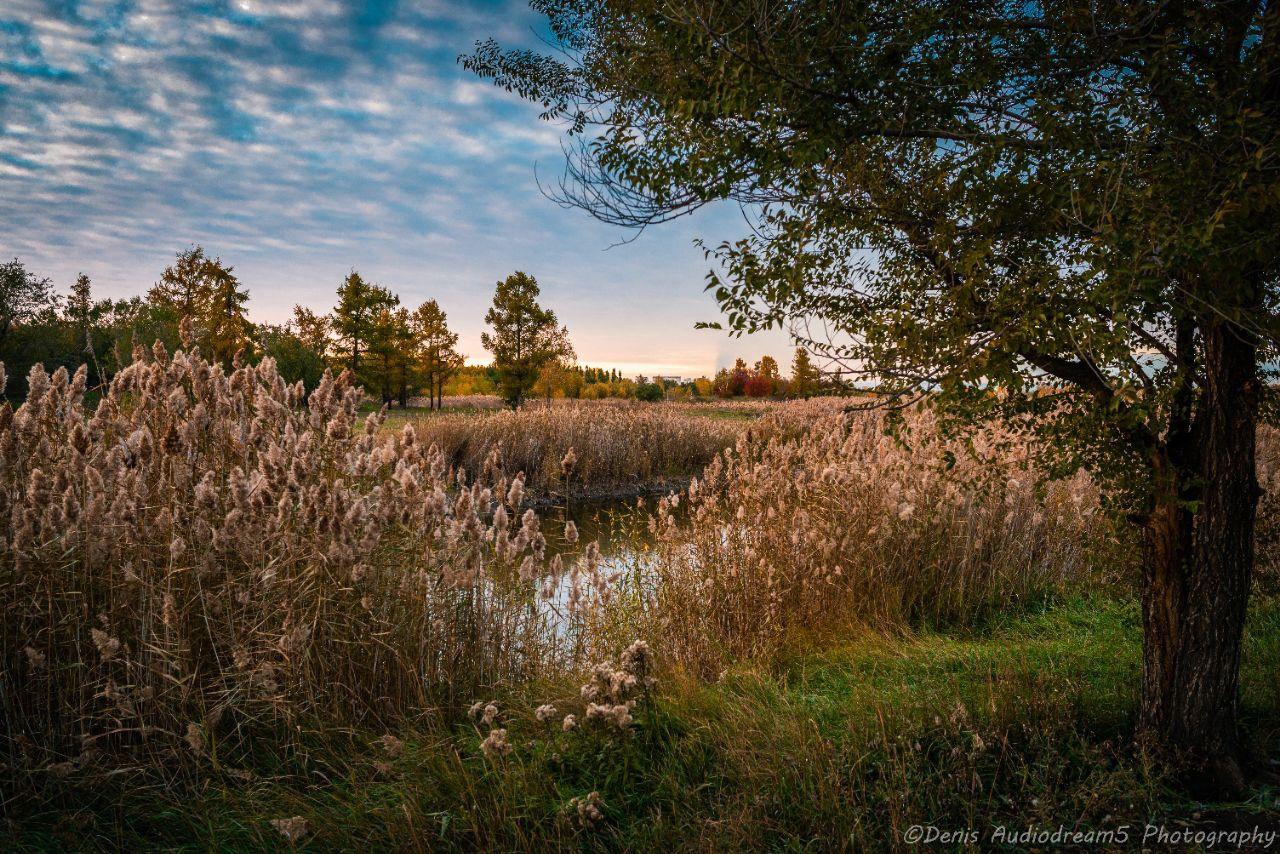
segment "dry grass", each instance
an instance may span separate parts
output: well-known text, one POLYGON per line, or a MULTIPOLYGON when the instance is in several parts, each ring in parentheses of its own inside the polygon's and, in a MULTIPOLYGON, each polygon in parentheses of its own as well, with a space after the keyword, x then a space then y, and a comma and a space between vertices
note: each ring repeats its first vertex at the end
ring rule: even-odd
POLYGON ((169 357, 159 345, 118 374, 94 411, 84 409, 85 373, 32 371, 30 397, 18 410, 0 407, 0 597, 7 614, 0 634, 2 751, 27 768, 89 762, 101 748, 130 746, 216 756, 216 743, 247 721, 308 719, 368 725, 474 699, 482 690, 537 674, 552 651, 544 618, 531 606, 538 579, 546 575, 545 543, 532 512, 517 518, 524 479, 509 479, 497 453, 472 469, 484 483, 452 470, 446 457, 407 428, 390 440, 378 439, 379 416, 356 422, 360 393, 344 378, 324 380, 303 403, 301 386, 287 387, 270 360, 225 373, 193 352, 169 357))
MULTIPOLYGON (((873 413, 839 413, 830 403, 812 402, 784 407, 745 433, 690 486, 683 509, 678 496, 661 501, 653 525, 661 540, 660 556, 640 586, 652 591, 648 614, 662 653, 709 678, 734 661, 773 654, 790 638, 860 625, 874 627, 975 622, 1084 580, 1114 535, 1098 508, 1098 492, 1085 475, 1050 485, 1043 502, 1036 497, 1036 478, 1017 449, 997 451, 991 434, 976 436, 976 454, 958 444, 939 444, 929 414, 913 415, 908 445, 885 435, 882 417, 873 413)), ((1123 567, 1127 553, 1115 544, 1113 566, 1123 567)))
POLYGON ((471 471, 479 471, 491 449, 499 446, 509 468, 525 472, 531 490, 561 492, 567 487, 575 491, 602 492, 640 485, 666 478, 687 478, 697 474, 719 451, 733 442, 742 428, 739 424, 688 416, 682 408, 659 404, 559 401, 554 406, 528 406, 518 411, 434 416, 416 423, 421 440, 439 445, 450 464, 471 471), (567 480, 560 463, 571 447, 577 455, 576 465, 567 480))
MULTIPOLYGON (((505 405, 501 397, 495 395, 473 394, 471 395, 455 395, 443 397, 441 403, 443 409, 471 409, 494 410, 501 409, 505 405)), ((426 408, 431 400, 426 397, 411 397, 409 401, 409 406, 417 408, 426 408)))
MULTIPOLYGON (((604 846, 633 850, 724 842, 794 847, 839 838, 872 850, 896 841, 904 823, 994 816, 1055 819, 1031 794, 1102 822, 1149 780, 1111 735, 1129 731, 1140 635, 1134 605, 1064 596, 1065 607, 1041 616, 1025 606, 1126 569, 1131 553, 1101 515, 1096 487, 1082 475, 1038 493, 1028 448, 997 434, 976 434, 976 454, 938 439, 928 413, 913 414, 905 445, 886 436, 880 415, 843 413, 839 399, 763 405, 763 418, 708 419, 699 404, 572 404, 471 416, 443 413, 389 434, 377 413, 359 424, 360 392, 329 377, 307 398, 280 379, 271 360, 225 373, 193 353, 170 356, 158 347, 119 374, 94 411, 85 409, 84 374, 32 372, 30 399, 16 411, 0 406, 0 716, 0 770, 17 782, 15 803, 60 828, 62 806, 93 798, 112 845, 145 827, 179 846, 201 838, 211 849, 296 844, 495 848, 604 846), (659 501, 651 542, 612 562, 591 542, 552 554, 532 513, 521 513, 525 478, 550 491, 682 476, 710 463, 686 493, 659 501), (475 727, 441 726, 433 709, 463 710, 474 701, 475 727), (175 795, 144 791, 135 781, 178 783, 175 795), (958 638, 901 629, 963 626, 958 638), (631 643, 617 662, 582 667, 631 643)), ((1268 674, 1277 658, 1276 610, 1255 614, 1246 685, 1251 709, 1275 709, 1268 674)), ((1265 430, 1260 447, 1262 565, 1275 566, 1280 440, 1265 430)))

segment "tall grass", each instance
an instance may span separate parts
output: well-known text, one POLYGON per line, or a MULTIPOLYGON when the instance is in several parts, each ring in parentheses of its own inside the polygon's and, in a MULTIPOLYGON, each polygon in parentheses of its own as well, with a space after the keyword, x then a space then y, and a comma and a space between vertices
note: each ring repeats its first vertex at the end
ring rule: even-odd
POLYGON ((569 490, 603 493, 644 485, 663 478, 688 478, 695 475, 738 435, 742 426, 712 419, 689 417, 681 408, 652 404, 558 401, 556 406, 529 405, 519 410, 479 414, 446 414, 418 421, 417 429, 423 440, 437 444, 452 465, 478 471, 492 448, 499 447, 510 469, 525 472, 530 489, 545 492, 569 490), (567 473, 560 464, 571 447, 578 458, 573 470, 567 473))
POLYGON ((497 452, 464 474, 408 427, 387 441, 378 437, 379 415, 356 422, 361 395, 345 377, 326 377, 304 401, 302 385, 286 386, 271 360, 225 372, 193 351, 169 356, 159 344, 119 373, 93 412, 85 410, 85 372, 30 373, 30 396, 20 408, 0 407, 0 599, 7 612, 0 633, 0 749, 27 767, 84 758, 98 748, 133 744, 203 753, 245 721, 321 719, 336 725, 408 717, 440 705, 465 703, 495 685, 538 673, 551 653, 545 622, 529 604, 544 567, 545 541, 531 512, 519 517, 524 478, 510 478, 497 452))
POLYGON ((1117 540, 1098 508, 1098 490, 1084 474, 1050 485, 1041 501, 1025 448, 999 451, 991 433, 974 436, 972 447, 940 442, 928 413, 911 415, 907 441, 886 435, 881 414, 833 412, 830 404, 812 403, 782 409, 747 431, 690 486, 682 509, 679 495, 661 500, 652 525, 660 537, 659 557, 640 586, 652 591, 647 610, 663 655, 709 677, 733 661, 774 653, 791 637, 859 626, 881 628, 909 625, 972 623, 1045 596, 1087 578, 1104 555, 1113 568, 1125 566, 1123 543, 1106 553, 1100 551, 1117 540))
MULTIPOLYGON (((1095 485, 1083 475, 1039 489, 1030 446, 979 430, 968 445, 941 440, 927 411, 910 415, 905 440, 887 436, 882 415, 846 412, 838 399, 767 405, 767 416, 733 423, 704 418, 690 405, 569 404, 476 416, 440 415, 388 432, 378 412, 359 422, 360 393, 346 377, 328 377, 308 396, 283 382, 271 361, 226 371, 191 351, 171 356, 158 346, 118 374, 95 408, 86 408, 85 373, 32 371, 27 403, 0 407, 0 771, 25 773, 25 809, 91 792, 104 816, 123 814, 103 791, 126 791, 136 814, 204 792, 209 842, 344 844, 352 829, 392 847, 607 846, 801 844, 848 838, 852 847, 886 847, 908 823, 1010 815, 1055 818, 1026 792, 1070 806, 1102 823, 1146 777, 1111 737, 1129 730, 1139 630, 1132 601, 1097 608, 1070 596, 1065 617, 1021 615, 1021 635, 1001 636, 1002 614, 1128 571, 1132 546, 1108 526, 1095 485), (658 501, 650 538, 625 555, 604 556, 569 523, 553 549, 525 504, 526 482, 554 492, 700 474, 687 489, 658 501), (202 782, 165 802, 125 783, 174 766, 202 782), (848 641, 849 634, 961 626, 960 637, 848 641), (475 703, 475 727, 438 726, 436 711, 475 703), (627 648, 617 663, 583 667, 627 648), (243 808, 229 815, 218 791, 243 808)), ((1260 557, 1274 581, 1280 442, 1266 430, 1260 445, 1260 557)), ((1274 667, 1274 607, 1250 653, 1257 667, 1274 667)), ((1255 705, 1274 699, 1258 677, 1250 690, 1255 705)))

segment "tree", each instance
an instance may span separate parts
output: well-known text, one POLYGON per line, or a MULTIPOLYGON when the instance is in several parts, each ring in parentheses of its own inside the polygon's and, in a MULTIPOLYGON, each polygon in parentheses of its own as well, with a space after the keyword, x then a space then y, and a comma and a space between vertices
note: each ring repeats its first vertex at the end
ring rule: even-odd
POLYGON ((763 386, 763 394, 752 396, 766 396, 776 394, 782 381, 779 367, 777 362, 773 357, 766 355, 755 363, 753 375, 759 380, 759 385, 763 386))
POLYGON ((210 305, 213 295, 215 270, 221 268, 221 264, 207 257, 202 246, 198 245, 177 254, 175 262, 164 269, 159 281, 154 284, 147 294, 147 300, 154 306, 169 313, 175 324, 184 318, 189 318, 196 327, 196 338, 203 338, 205 331, 200 325, 210 305))
POLYGON ((496 382, 496 373, 492 370, 492 366, 468 366, 462 363, 446 381, 440 397, 447 395, 495 395, 498 390, 496 382))
POLYGON ((57 301, 50 279, 39 277, 28 271, 20 259, 15 259, 0 265, 0 353, 4 352, 9 334, 13 326, 33 319, 42 313, 56 306, 57 301))
POLYGON ((720 369, 715 375, 712 382, 712 390, 715 396, 722 398, 729 398, 734 396, 733 387, 733 379, 728 369, 720 369))
POLYGON ((546 347, 547 357, 539 371, 533 390, 537 393, 542 394, 549 406, 555 392, 559 391, 566 396, 572 370, 572 363, 577 357, 569 337, 567 327, 560 327, 549 334, 546 347))
POLYGON ((734 397, 745 395, 746 383, 750 376, 750 372, 744 360, 737 358, 732 369, 727 372, 728 382, 727 396, 734 397))
POLYGON ((635 391, 635 398, 640 401, 645 402, 655 402, 663 400, 665 396, 665 391, 662 385, 652 382, 637 384, 635 391))
POLYGON ((280 376, 290 383, 302 382, 305 389, 313 390, 323 377, 326 367, 324 353, 316 348, 313 341, 300 333, 295 321, 284 325, 261 324, 255 327, 256 349, 262 355, 275 359, 280 376))
POLYGON ((97 382, 106 382, 117 372, 131 362, 134 345, 149 342, 162 341, 171 351, 178 343, 177 328, 172 311, 137 295, 128 299, 104 300, 94 304, 93 311, 94 367, 101 372, 97 382))
POLYGON ((66 305, 66 317, 72 328, 73 345, 79 347, 82 353, 91 356, 94 352, 92 337, 94 307, 91 281, 88 275, 80 273, 72 287, 72 291, 66 305))
POLYGON ((291 332, 296 335, 305 346, 323 360, 328 358, 332 328, 332 318, 327 315, 320 315, 300 305, 294 306, 291 332))
POLYGON ((817 392, 820 379, 820 374, 816 366, 814 366, 807 350, 803 347, 796 348, 791 370, 791 377, 790 392, 793 397, 800 397, 807 399, 817 392))
POLYGON ((231 267, 223 265, 220 258, 207 262, 205 274, 210 284, 206 312, 201 319, 207 332, 211 360, 230 367, 237 353, 252 346, 253 325, 248 320, 245 313, 245 306, 249 298, 248 290, 242 288, 231 267))
POLYGON ((757 371, 752 373, 747 379, 744 385, 744 395, 755 398, 763 398, 768 396, 772 393, 773 385, 768 378, 757 371))
POLYGON ((445 384, 463 364, 463 357, 457 351, 458 335, 448 328, 446 314, 435 300, 429 300, 418 307, 413 314, 412 322, 418 372, 428 391, 431 409, 441 409, 445 384))
POLYGON ((65 332, 58 315, 59 297, 53 292, 50 280, 31 273, 18 258, 0 265, 0 362, 4 363, 8 377, 3 393, 17 401, 27 394, 26 380, 28 371, 34 364, 43 363, 52 371, 56 365, 64 364, 73 369, 78 362, 77 355, 68 351, 65 332))
POLYGON ((517 408, 534 385, 543 366, 556 356, 561 337, 567 342, 567 331, 559 327, 554 312, 542 308, 537 301, 540 291, 535 278, 517 270, 496 286, 493 302, 484 319, 492 328, 492 332, 481 333, 482 345, 492 353, 502 395, 509 406, 517 408))
POLYGON ((385 405, 397 400, 403 408, 407 405, 414 344, 409 311, 398 306, 398 297, 392 296, 393 302, 381 302, 373 315, 368 334, 367 358, 362 364, 358 376, 368 391, 376 392, 385 405))
POLYGON ((1280 243, 1280 3, 951 2, 922 0, 672 3, 661 0, 536 0, 564 54, 552 58, 482 43, 464 64, 544 106, 544 117, 567 121, 575 140, 561 197, 610 222, 643 228, 727 197, 755 212, 752 234, 713 249, 727 272, 710 283, 735 333, 818 317, 835 336, 800 342, 855 374, 875 379, 896 406, 927 395, 951 430, 993 416, 1045 436, 1043 464, 1051 475, 1086 467, 1107 486, 1112 508, 1142 528, 1144 659, 1140 727, 1144 742, 1168 756, 1185 755, 1226 791, 1242 787, 1237 712, 1241 640, 1253 572, 1256 430, 1263 408, 1265 365, 1277 356, 1280 243))
POLYGON ((363 382, 361 357, 369 346, 377 324, 382 314, 398 305, 399 300, 386 288, 366 282, 357 271, 352 270, 337 291, 338 302, 334 310, 331 327, 338 340, 338 344, 342 354, 341 364, 347 368, 363 382))
POLYGON ((202 246, 198 245, 177 254, 175 261, 163 271, 160 279, 148 292, 147 301, 165 316, 165 338, 171 341, 175 338, 178 323, 185 318, 191 322, 195 341, 209 345, 211 360, 229 366, 236 353, 251 344, 252 327, 245 314, 245 305, 250 297, 234 274, 234 268, 224 264, 220 258, 209 258, 202 246))

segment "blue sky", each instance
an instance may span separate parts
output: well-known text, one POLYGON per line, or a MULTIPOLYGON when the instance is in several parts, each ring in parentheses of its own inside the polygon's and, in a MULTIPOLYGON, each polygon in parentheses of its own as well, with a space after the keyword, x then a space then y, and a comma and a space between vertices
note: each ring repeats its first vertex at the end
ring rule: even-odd
POLYGON ((746 230, 737 208, 713 209, 650 231, 624 246, 628 233, 597 223, 579 210, 563 210, 539 192, 534 174, 553 179, 562 167, 559 127, 537 121, 537 109, 467 74, 455 60, 477 40, 492 36, 509 46, 537 46, 538 19, 523 2, 447 2, 436 0, 4 0, 0 13, 0 255, 20 257, 65 290, 80 270, 91 274, 99 296, 127 296, 147 289, 176 252, 197 242, 232 265, 250 290, 253 319, 281 322, 295 302, 326 309, 341 278, 352 268, 395 291, 410 305, 438 298, 473 362, 487 358, 478 341, 494 282, 518 268, 538 277, 546 304, 567 323, 582 361, 635 373, 705 374, 741 355, 752 360, 767 351, 787 363, 789 342, 780 334, 734 341, 692 325, 719 316, 713 300, 701 290, 708 265, 692 238, 717 242, 746 230))

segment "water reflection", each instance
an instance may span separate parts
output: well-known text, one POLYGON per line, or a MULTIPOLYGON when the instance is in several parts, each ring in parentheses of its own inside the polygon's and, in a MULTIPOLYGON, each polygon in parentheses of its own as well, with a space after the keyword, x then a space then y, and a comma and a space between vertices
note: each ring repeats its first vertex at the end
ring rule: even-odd
POLYGON ((567 509, 562 506, 542 509, 539 513, 543 533, 548 543, 548 556, 562 554, 565 560, 581 552, 586 543, 596 541, 606 562, 617 560, 625 562, 651 551, 654 538, 649 529, 649 519, 654 509, 654 502, 646 500, 639 504, 635 498, 621 501, 578 502, 567 509), (564 539, 565 523, 571 520, 576 524, 579 542, 570 546, 564 539))
MULTIPOLYGON (((615 595, 642 592, 656 556, 654 535, 649 528, 649 521, 655 509, 655 501, 630 499, 623 501, 602 501, 578 503, 567 509, 563 507, 544 508, 539 512, 543 533, 547 540, 547 556, 562 555, 566 572, 554 581, 550 598, 540 594, 538 610, 558 638, 565 639, 575 631, 577 624, 569 607, 574 580, 573 566, 583 555, 588 543, 598 542, 601 556, 600 573, 610 580, 610 590, 615 595), (578 541, 572 545, 565 540, 565 522, 572 520, 578 531, 578 541)), ((578 583, 586 587, 592 582, 582 575, 578 583)))

